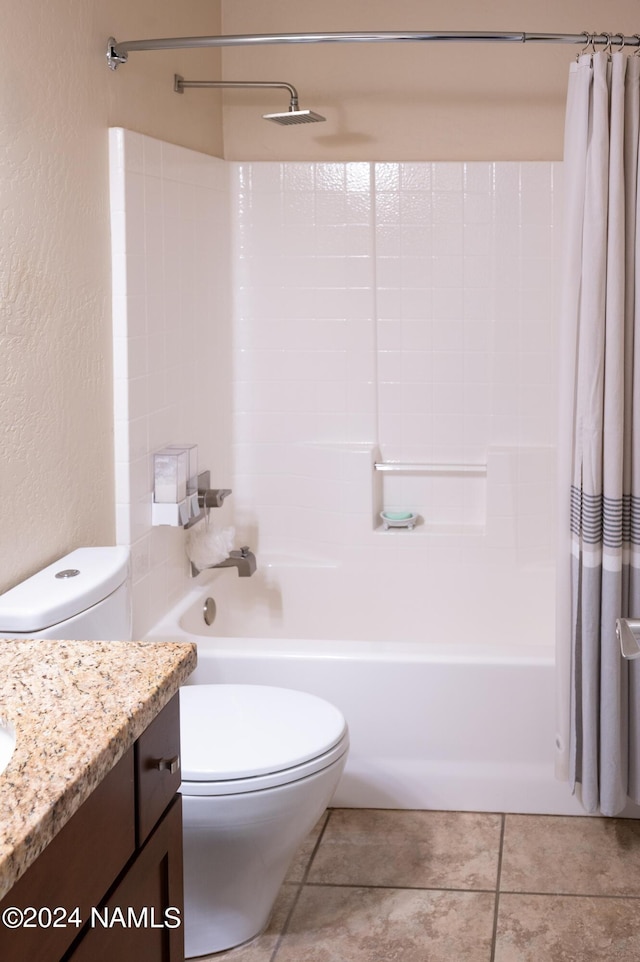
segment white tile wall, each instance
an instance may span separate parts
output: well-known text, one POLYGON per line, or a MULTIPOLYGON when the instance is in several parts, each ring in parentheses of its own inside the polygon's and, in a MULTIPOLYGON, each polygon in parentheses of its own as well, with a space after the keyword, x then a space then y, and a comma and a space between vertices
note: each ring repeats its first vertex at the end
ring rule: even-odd
POLYGON ((137 634, 142 634, 186 584, 183 531, 150 527, 151 453, 170 440, 198 441, 201 468, 212 467, 214 485, 234 488, 225 510, 258 554, 345 558, 352 549, 372 558, 415 552, 435 585, 442 567, 548 564, 553 555, 554 349, 553 296, 560 166, 552 163, 227 163, 118 129, 111 134, 117 524, 118 542, 132 545, 137 634), (430 462, 486 462, 487 477, 379 475, 371 467, 379 458, 430 462), (375 531, 381 506, 417 509, 426 522, 412 534, 375 531))
POLYGON ((259 531, 265 550, 321 549, 289 505, 323 513, 320 539, 325 550, 344 543, 346 530, 360 542, 371 538, 371 516, 380 506, 413 508, 425 516, 425 530, 485 531, 488 546, 520 550, 521 561, 552 557, 552 467, 548 462, 555 432, 553 305, 558 163, 474 163, 280 164, 235 164, 238 278, 235 421, 243 497, 258 515, 273 520, 259 531), (490 463, 487 478, 383 476, 375 499, 369 487, 359 522, 337 493, 329 506, 299 478, 312 475, 306 460, 312 442, 318 451, 341 443, 346 453, 367 442, 379 445, 382 458, 433 463, 490 463), (536 451, 546 470, 534 471, 527 482, 495 482, 492 451, 536 451), (277 484, 265 486, 262 464, 284 448, 296 452, 297 467, 279 472, 277 484), (499 505, 505 484, 516 507, 506 516, 499 505), (535 523, 525 520, 537 504, 535 523))
POLYGON ((231 335, 231 309, 229 241, 229 171, 224 162, 120 128, 110 130, 111 215, 112 219, 116 526, 117 543, 131 546, 134 610, 134 636, 141 637, 184 589, 187 572, 183 530, 151 527, 152 453, 169 442, 180 441, 198 442, 201 468, 211 468, 213 485, 230 487, 231 385, 229 366, 231 335))

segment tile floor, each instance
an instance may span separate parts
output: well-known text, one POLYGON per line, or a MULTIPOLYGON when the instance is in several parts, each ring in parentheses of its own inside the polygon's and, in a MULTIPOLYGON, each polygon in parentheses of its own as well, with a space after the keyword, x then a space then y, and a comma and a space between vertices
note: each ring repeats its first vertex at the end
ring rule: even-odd
POLYGON ((436 962, 634 962, 640 959, 640 821, 617 819, 413 811, 335 809, 327 811, 300 849, 280 893, 271 922, 263 934, 244 947, 208 957, 219 962, 436 962))

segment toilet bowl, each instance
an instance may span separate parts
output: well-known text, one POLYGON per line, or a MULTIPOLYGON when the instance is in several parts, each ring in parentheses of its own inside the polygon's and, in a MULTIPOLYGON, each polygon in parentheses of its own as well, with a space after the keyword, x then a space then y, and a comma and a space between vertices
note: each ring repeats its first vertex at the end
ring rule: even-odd
POLYGON ((331 800, 345 764, 349 742, 345 719, 336 707, 307 692, 254 685, 187 685, 181 689, 182 774, 185 912, 184 925, 186 958, 230 949, 258 935, 266 925, 279 890, 295 852, 331 800))

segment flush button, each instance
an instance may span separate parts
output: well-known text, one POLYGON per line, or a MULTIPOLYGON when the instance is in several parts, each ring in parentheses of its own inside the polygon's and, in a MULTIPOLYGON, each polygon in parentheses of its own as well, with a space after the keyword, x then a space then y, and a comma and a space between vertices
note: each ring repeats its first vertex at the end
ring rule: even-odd
POLYGON ((75 577, 81 574, 78 569, 65 569, 56 573, 55 576, 56 579, 63 579, 75 577))

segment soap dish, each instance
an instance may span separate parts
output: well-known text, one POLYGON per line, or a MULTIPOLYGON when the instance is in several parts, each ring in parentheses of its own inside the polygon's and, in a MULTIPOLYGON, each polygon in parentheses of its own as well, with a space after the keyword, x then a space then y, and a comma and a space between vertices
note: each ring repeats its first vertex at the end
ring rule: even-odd
POLYGON ((409 511, 383 511, 379 513, 383 523, 384 530, 387 530, 392 527, 397 528, 405 528, 409 530, 413 529, 418 519, 418 515, 409 511))

